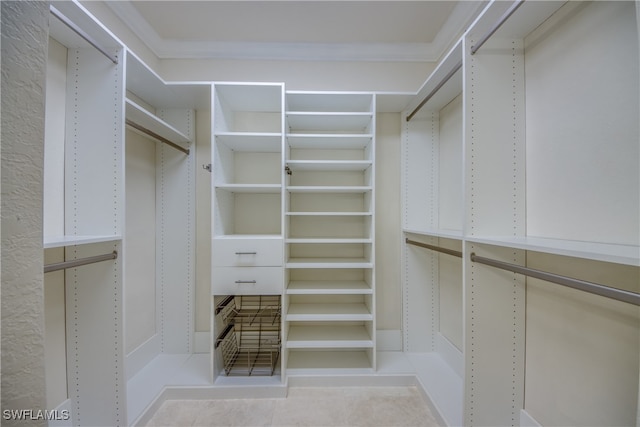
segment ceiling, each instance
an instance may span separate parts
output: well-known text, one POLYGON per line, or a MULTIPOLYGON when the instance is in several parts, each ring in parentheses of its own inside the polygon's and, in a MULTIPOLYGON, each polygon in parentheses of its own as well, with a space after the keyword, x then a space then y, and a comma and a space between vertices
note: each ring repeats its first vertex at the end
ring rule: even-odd
POLYGON ((264 59, 269 60, 436 61, 445 53, 478 14, 486 1, 315 1, 311 0, 299 1, 169 1, 118 0, 105 2, 120 19, 160 58, 264 59))

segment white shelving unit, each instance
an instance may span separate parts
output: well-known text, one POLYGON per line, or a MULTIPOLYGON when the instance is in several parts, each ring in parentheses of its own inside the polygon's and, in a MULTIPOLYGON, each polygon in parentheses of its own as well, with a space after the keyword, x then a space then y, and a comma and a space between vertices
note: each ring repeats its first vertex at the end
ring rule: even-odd
MULTIPOLYGON (((212 314, 212 374, 215 385, 244 384, 226 374, 235 371, 227 363, 225 350, 219 346, 227 335, 228 323, 215 308, 229 296, 277 296, 281 304, 284 285, 283 252, 283 179, 284 173, 283 132, 284 89, 282 84, 245 83, 221 83, 213 83, 212 156, 213 223, 212 228, 212 296, 214 310, 212 314)), ((281 360, 277 360, 273 376, 281 385, 281 360)), ((252 384, 264 384, 264 378, 256 378, 252 384)), ((241 337, 243 332, 235 328, 231 333, 241 337)), ((269 355, 279 357, 280 350, 269 355)))
POLYGON ((50 19, 49 60, 47 66, 47 91, 45 113, 43 248, 47 261, 71 261, 116 252, 119 258, 45 274, 44 279, 45 290, 47 401, 51 408, 68 409, 74 425, 90 424, 119 425, 126 423, 126 382, 124 368, 123 327, 123 283, 122 238, 124 226, 124 125, 123 121, 124 47, 100 24, 85 14, 81 6, 71 2, 55 3, 50 19), (91 36, 104 52, 98 50, 75 32, 63 20, 91 36))
POLYGON ((449 425, 517 425, 534 422, 544 425, 636 424, 637 420, 640 319, 635 306, 471 261, 471 254, 637 293, 640 285, 638 98, 638 32, 635 3, 492 2, 435 70, 406 111, 412 120, 403 119, 403 237, 462 253, 462 259, 407 244, 403 250, 405 302, 405 351, 409 351, 424 389, 449 425), (435 95, 414 114, 414 110, 431 91, 435 95), (502 16, 510 16, 494 31, 502 16), (444 362, 450 370, 438 369, 444 362))
POLYGON ((284 311, 285 364, 288 375, 305 375, 319 373, 372 373, 375 369, 374 196, 375 96, 365 93, 308 92, 291 92, 286 93, 286 193, 285 225, 286 285, 284 311))

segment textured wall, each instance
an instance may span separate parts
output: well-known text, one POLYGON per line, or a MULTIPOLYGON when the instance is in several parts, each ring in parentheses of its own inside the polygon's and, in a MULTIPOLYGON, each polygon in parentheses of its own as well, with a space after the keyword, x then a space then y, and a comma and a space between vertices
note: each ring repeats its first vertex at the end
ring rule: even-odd
MULTIPOLYGON (((1 1, 2 39, 2 81, 1 160, 2 256, 1 319, 2 323, 1 356, 2 409, 45 409, 44 326, 43 256, 42 241, 42 181, 44 126, 44 97, 49 15, 48 2, 1 1)), ((14 421, 19 426, 47 424, 41 420, 14 421)), ((2 425, 11 425, 13 422, 2 419, 2 425)))

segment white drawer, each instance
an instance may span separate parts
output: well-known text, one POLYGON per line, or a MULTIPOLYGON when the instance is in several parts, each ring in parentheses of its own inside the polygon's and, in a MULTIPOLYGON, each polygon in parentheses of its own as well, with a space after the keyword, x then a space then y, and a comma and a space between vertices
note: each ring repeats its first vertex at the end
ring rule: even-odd
POLYGON ((258 238, 233 238, 215 239, 214 237, 212 247, 213 266, 283 266, 283 238, 266 238, 262 239, 258 238))
POLYGON ((212 287, 214 295, 281 295, 284 285, 284 271, 282 267, 217 267, 212 270, 212 287))

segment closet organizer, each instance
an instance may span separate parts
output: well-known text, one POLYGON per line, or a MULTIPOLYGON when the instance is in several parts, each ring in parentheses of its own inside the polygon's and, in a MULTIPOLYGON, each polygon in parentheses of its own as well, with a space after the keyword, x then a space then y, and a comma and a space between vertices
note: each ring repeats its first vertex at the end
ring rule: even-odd
POLYGON ((492 2, 429 78, 403 116, 403 198, 405 333, 405 349, 416 362, 423 386, 449 425, 637 425, 638 413, 638 374, 640 360, 639 183, 638 30, 636 4, 629 2, 514 2, 492 2))
POLYGON ((231 82, 166 82, 77 2, 55 2, 52 12, 47 81, 44 224, 47 402, 70 411, 72 425, 143 425, 166 398, 285 397, 289 385, 419 385, 443 423, 458 425, 637 425, 640 366, 640 171, 638 11, 635 2, 492 1, 451 48, 416 93, 288 91, 283 83, 231 82), (376 328, 376 290, 395 283, 376 283, 376 125, 379 112, 400 112, 401 130, 392 136, 401 143, 401 241, 401 248, 402 330, 391 339, 376 328), (196 288, 196 246, 212 278, 196 288), (196 234, 196 189, 206 225, 196 234), (196 146, 206 166, 196 168, 196 146))

